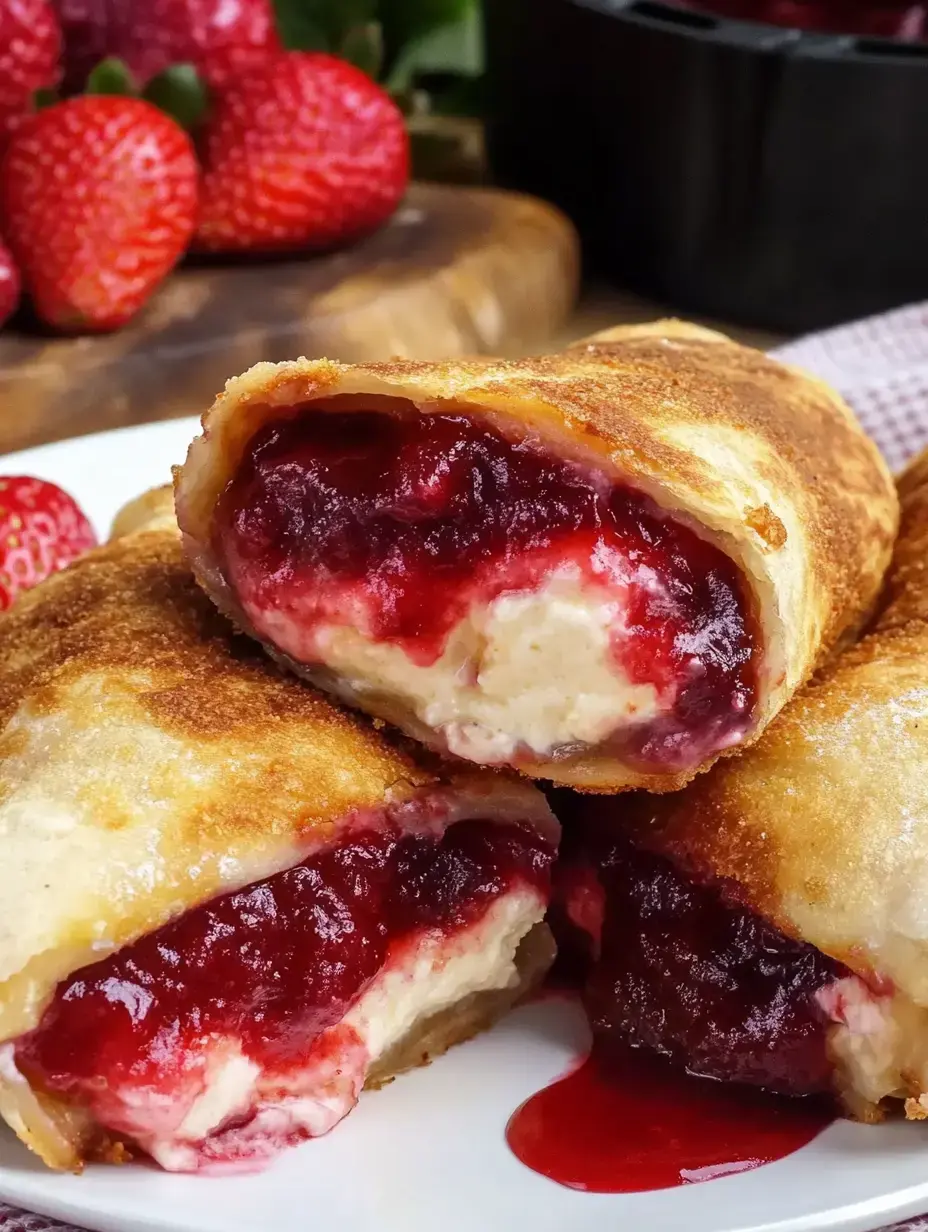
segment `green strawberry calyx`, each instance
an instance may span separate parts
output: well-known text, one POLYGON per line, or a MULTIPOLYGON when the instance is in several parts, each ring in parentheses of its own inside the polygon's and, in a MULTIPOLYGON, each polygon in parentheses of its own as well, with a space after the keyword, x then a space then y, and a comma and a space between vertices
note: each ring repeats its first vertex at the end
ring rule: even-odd
MULTIPOLYGON (((126 63, 115 57, 107 57, 96 65, 89 75, 83 93, 90 95, 118 96, 140 98, 150 103, 173 118, 181 127, 189 131, 195 129, 206 116, 210 102, 209 91, 193 65, 184 63, 170 66, 152 78, 142 91, 126 63)), ((33 109, 37 111, 54 105, 63 100, 56 89, 42 88, 33 94, 33 109)))

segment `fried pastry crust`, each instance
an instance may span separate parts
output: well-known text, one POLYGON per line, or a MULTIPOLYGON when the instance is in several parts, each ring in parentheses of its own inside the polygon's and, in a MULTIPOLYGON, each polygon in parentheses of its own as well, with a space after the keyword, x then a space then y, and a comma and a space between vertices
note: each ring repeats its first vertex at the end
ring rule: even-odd
POLYGON ((435 761, 423 759, 271 665, 256 645, 234 632, 192 579, 176 533, 155 507, 156 530, 138 530, 95 551, 25 596, 0 621, 0 830, 4 834, 3 893, 0 897, 0 1042, 34 1026, 54 985, 75 969, 147 933, 195 905, 291 866, 360 825, 442 828, 459 815, 524 820, 553 835, 557 828, 541 794, 513 777, 487 772, 450 773, 435 761))
POLYGON ((928 456, 916 460, 898 481, 903 508, 901 532, 876 618, 860 642, 836 657, 798 694, 755 746, 738 759, 721 763, 674 797, 633 796, 616 803, 615 818, 638 844, 667 857, 698 881, 718 884, 725 898, 757 911, 788 936, 811 944, 858 975, 867 1018, 849 1019, 850 1032, 832 1037, 840 1087, 854 1113, 873 1119, 882 1097, 905 1098, 908 1116, 924 1118, 928 1087, 928 622, 928 456))
MULTIPOLYGON (((895 491, 884 464, 839 396, 822 382, 708 330, 672 320, 606 331, 560 354, 514 361, 482 359, 436 363, 401 361, 347 366, 324 360, 259 365, 231 381, 203 418, 203 430, 176 476, 177 505, 186 548, 199 580, 223 611, 252 633, 213 548, 212 521, 216 504, 258 429, 269 422, 312 412, 334 396, 355 398, 359 408, 379 399, 397 399, 422 412, 471 413, 538 434, 555 453, 607 463, 618 481, 635 487, 730 555, 743 572, 760 623, 762 654, 755 725, 747 740, 755 739, 840 638, 858 630, 871 609, 889 558, 898 515, 895 491)), ((695 772, 632 767, 605 749, 590 748, 567 757, 526 759, 520 766, 527 773, 584 789, 610 791, 639 787, 661 792, 680 788, 695 772)), ((283 659, 291 669, 423 737, 412 717, 387 699, 360 697, 343 678, 283 659)))

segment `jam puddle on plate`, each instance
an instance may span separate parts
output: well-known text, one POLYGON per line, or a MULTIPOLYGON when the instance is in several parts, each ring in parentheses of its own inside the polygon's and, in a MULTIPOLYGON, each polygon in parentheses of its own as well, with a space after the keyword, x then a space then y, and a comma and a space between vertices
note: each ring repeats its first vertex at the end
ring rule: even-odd
POLYGON ((704 1181, 752 1169, 791 1154, 814 1139, 834 1118, 833 1110, 821 1099, 774 1096, 754 1089, 691 1076, 650 1053, 629 1050, 620 1056, 595 1052, 563 1078, 527 1099, 511 1117, 505 1133, 512 1152, 529 1168, 567 1187, 591 1192, 610 1193, 649 1191, 704 1181))

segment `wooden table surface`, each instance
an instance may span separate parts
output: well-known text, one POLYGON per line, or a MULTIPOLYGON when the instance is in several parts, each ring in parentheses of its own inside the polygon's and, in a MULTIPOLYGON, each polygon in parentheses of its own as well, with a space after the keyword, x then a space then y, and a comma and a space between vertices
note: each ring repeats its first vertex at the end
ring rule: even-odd
MULTIPOLYGON (((675 314, 673 307, 655 302, 600 282, 591 282, 584 287, 576 308, 563 327, 545 340, 535 341, 530 349, 537 353, 556 350, 573 341, 614 324, 647 320, 675 314)), ((76 397, 72 423, 65 416, 49 422, 49 431, 45 433, 45 423, 23 424, 8 405, 6 417, 0 409, 0 453, 106 427, 120 426, 120 417, 102 422, 92 415, 89 421, 79 411, 81 400, 76 397)), ((126 407, 123 422, 132 423, 176 416, 180 412, 169 390, 165 390, 159 399, 150 390, 142 406, 126 407)), ((760 331, 730 326, 723 322, 698 318, 703 323, 720 328, 742 341, 765 349, 784 339, 780 336, 760 331)), ((189 406, 182 409, 186 413, 204 408, 189 406)), ((81 380, 80 369, 72 373, 72 379, 81 380)), ((250 363, 257 355, 247 357, 250 363)))
POLYGON ((0 453, 46 443, 51 440, 204 411, 227 379, 259 361, 323 355, 347 362, 395 356, 421 359, 536 349, 562 327, 576 301, 579 265, 578 238, 565 216, 543 201, 499 190, 416 183, 388 225, 346 249, 313 257, 266 262, 186 264, 167 280, 137 319, 112 334, 66 338, 49 337, 13 324, 0 335, 0 453))

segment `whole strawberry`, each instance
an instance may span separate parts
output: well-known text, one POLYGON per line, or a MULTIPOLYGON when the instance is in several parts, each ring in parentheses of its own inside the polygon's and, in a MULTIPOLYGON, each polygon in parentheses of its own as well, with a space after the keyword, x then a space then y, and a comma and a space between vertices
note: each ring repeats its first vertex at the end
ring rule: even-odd
POLYGON ((74 500, 60 488, 50 482, 30 477, 0 477, 0 610, 6 610, 20 592, 30 588, 64 567, 96 545, 96 538, 88 520, 74 500))
POLYGON ((12 255, 7 246, 0 239, 0 328, 7 321, 17 308, 20 296, 21 286, 19 272, 12 255))
POLYGON ((194 226, 197 204, 197 165, 188 135, 168 116, 144 101, 127 97, 87 95, 70 99, 31 116, 12 139, 0 173, 0 209, 7 238, 39 317, 57 329, 102 331, 116 328, 132 318, 185 251, 194 226))
POLYGON ((409 171, 408 141, 402 114, 387 94, 360 70, 346 62, 325 54, 293 52, 281 54, 222 93, 204 132, 202 147, 204 170, 196 245, 202 250, 229 252, 261 252, 330 247, 375 229, 393 213, 407 186, 409 171))
POLYGON ((49 0, 0 0, 0 145, 31 109, 34 92, 40 88, 54 86, 58 82, 61 38, 57 20, 49 0))
POLYGON ((280 48, 270 0, 60 0, 54 0, 65 35, 67 81, 74 88, 82 88, 91 69, 103 58, 116 57, 125 63, 141 86, 171 64, 192 62, 209 85, 220 88, 234 77, 247 74, 270 53, 280 48))

